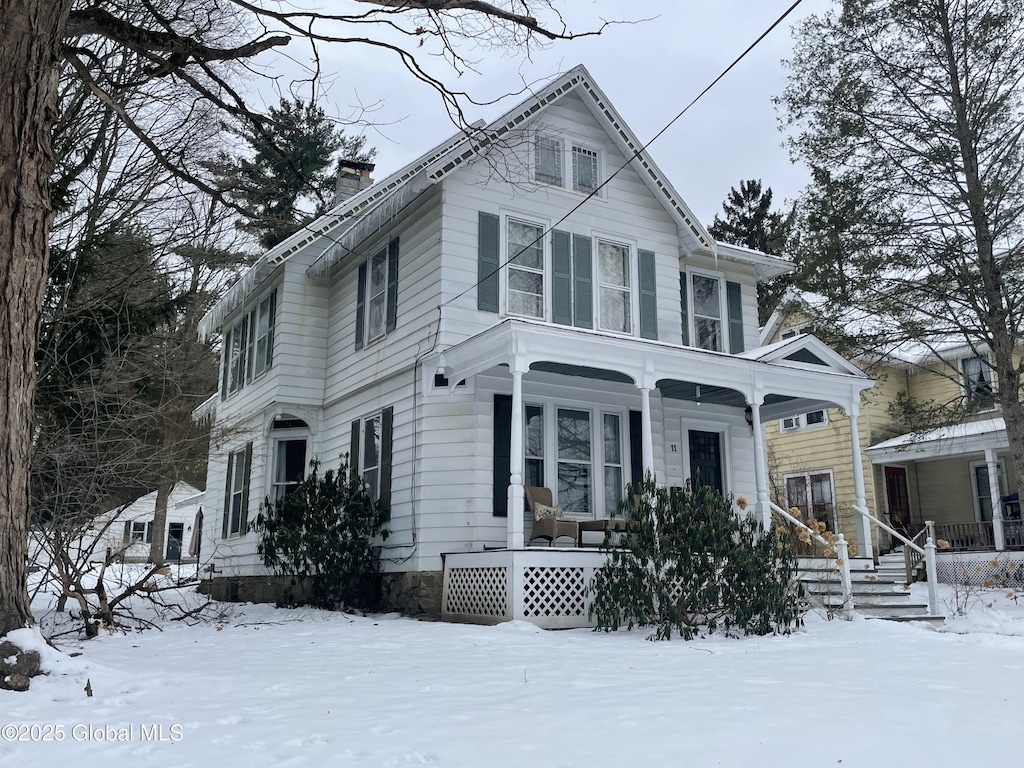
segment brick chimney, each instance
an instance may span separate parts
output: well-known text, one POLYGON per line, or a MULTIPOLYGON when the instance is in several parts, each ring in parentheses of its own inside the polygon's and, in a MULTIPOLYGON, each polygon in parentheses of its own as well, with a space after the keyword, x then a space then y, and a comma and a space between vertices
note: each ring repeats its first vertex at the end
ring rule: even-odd
POLYGON ((373 184, 373 180, 370 174, 375 167, 374 163, 343 159, 339 163, 338 171, 336 179, 336 191, 332 205, 335 206, 348 198, 373 184))

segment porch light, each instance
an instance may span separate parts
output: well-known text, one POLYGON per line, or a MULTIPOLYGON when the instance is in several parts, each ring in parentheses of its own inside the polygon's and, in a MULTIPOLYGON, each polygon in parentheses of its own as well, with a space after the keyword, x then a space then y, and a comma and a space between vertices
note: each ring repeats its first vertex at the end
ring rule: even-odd
POLYGON ((753 418, 752 407, 748 404, 744 409, 744 417, 747 424, 753 430, 753 418))

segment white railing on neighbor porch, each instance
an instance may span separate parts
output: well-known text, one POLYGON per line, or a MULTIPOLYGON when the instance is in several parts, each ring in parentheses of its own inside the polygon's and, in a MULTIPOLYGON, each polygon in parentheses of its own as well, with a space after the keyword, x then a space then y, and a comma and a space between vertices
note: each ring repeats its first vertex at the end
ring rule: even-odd
POLYGON ((939 616, 936 589, 937 578, 936 561, 936 546, 931 535, 927 538, 923 548, 892 527, 875 517, 865 508, 853 505, 854 511, 863 517, 867 522, 887 531, 890 535, 903 542, 904 548, 909 547, 924 557, 926 565, 926 573, 928 588, 928 604, 929 616, 939 616))
POLYGON ((769 501, 769 505, 773 512, 797 527, 807 531, 812 539, 827 549, 834 548, 836 553, 837 569, 839 574, 842 593, 842 609, 843 617, 848 620, 852 619, 853 612, 852 581, 849 559, 848 544, 843 534, 839 533, 831 544, 799 519, 780 507, 769 501))

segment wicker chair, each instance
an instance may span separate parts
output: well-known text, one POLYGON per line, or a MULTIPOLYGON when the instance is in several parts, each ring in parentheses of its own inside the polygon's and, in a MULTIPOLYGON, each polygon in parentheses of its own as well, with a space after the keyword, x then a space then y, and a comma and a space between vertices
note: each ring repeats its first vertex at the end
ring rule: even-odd
POLYGON ((577 545, 579 534, 579 527, 575 520, 562 519, 551 517, 546 517, 539 520, 536 517, 535 505, 552 506, 552 493, 550 489, 545 487, 528 487, 524 489, 533 522, 530 540, 540 538, 548 540, 549 546, 553 546, 555 538, 566 536, 573 539, 573 545, 577 545))

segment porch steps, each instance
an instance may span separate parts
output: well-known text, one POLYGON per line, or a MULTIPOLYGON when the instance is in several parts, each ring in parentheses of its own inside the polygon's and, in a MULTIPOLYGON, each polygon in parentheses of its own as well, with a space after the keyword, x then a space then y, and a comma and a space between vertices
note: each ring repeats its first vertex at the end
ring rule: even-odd
POLYGON ((879 576, 891 579, 898 584, 906 584, 905 562, 903 552, 895 552, 880 556, 877 571, 879 576))
MULTIPOLYGON (((940 616, 933 617, 928 615, 926 604, 911 602, 910 592, 904 582, 902 553, 900 556, 900 572, 898 581, 879 571, 871 560, 864 558, 850 558, 853 609, 868 618, 901 621, 925 621, 934 625, 943 623, 944 619, 940 616)), ((832 611, 839 611, 843 606, 842 586, 835 558, 799 558, 797 566, 799 579, 811 604, 832 611)))

